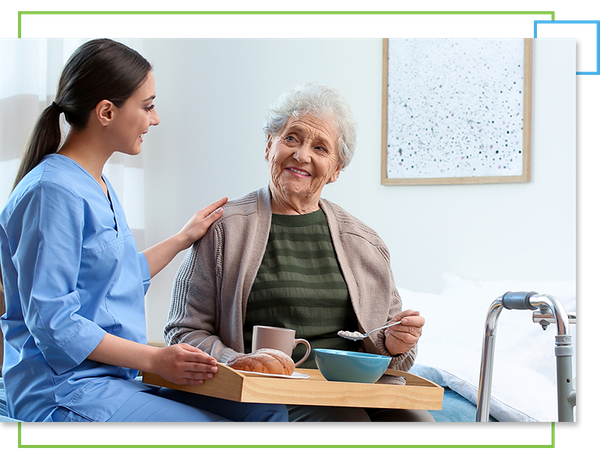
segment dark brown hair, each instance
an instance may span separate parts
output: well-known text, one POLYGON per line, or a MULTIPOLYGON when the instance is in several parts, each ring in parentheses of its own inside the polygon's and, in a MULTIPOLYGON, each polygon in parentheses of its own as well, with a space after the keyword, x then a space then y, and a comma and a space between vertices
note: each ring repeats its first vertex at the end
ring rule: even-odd
POLYGON ((37 120, 29 140, 14 183, 15 187, 25 175, 38 165, 46 155, 57 152, 61 142, 60 115, 61 111, 72 129, 80 130, 86 127, 90 114, 99 102, 106 99, 119 107, 141 86, 152 68, 151 64, 137 52, 123 44, 109 39, 97 39, 86 42, 75 51, 66 64, 60 78, 54 103, 46 108, 37 120))

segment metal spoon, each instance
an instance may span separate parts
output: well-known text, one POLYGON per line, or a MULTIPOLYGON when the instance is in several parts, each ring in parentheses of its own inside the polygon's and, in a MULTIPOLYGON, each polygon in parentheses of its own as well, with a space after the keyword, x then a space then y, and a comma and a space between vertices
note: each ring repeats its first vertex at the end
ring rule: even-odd
POLYGON ((338 331, 338 335, 343 338, 356 341, 366 339, 371 333, 402 323, 402 320, 396 322, 385 325, 372 330, 366 333, 345 331, 338 331))

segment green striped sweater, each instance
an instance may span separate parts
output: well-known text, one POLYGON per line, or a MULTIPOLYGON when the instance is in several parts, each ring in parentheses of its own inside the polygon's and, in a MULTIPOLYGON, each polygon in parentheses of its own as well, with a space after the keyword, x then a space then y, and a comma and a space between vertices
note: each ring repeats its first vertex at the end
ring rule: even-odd
MULTIPOLYGON (((354 350, 358 349, 358 343, 337 337, 338 330, 357 330, 357 320, 352 307, 348 291, 336 257, 324 212, 319 210, 313 213, 302 215, 273 215, 267 248, 249 297, 244 325, 244 340, 246 353, 251 351, 253 325, 266 325, 295 329, 297 338, 306 338, 313 348, 328 348, 354 350)), ((294 353, 294 361, 300 359, 306 350, 300 344, 294 353)), ((301 367, 315 367, 312 355, 301 367)))

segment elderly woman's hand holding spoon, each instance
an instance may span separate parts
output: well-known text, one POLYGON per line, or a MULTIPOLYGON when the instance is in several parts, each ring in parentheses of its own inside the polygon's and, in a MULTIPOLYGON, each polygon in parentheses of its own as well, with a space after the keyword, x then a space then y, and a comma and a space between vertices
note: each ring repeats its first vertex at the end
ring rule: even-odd
POLYGON ((392 322, 402 320, 401 324, 390 327, 384 330, 385 338, 385 346, 389 353, 394 356, 406 352, 414 347, 417 343, 421 335, 423 326, 425 322, 424 318, 420 316, 418 311, 407 310, 398 314, 392 318, 392 322))
POLYGON ((372 333, 380 330, 385 329, 385 344, 386 348, 390 354, 395 355, 406 352, 415 346, 421 334, 424 322, 424 318, 420 317, 418 312, 412 310, 408 310, 397 315, 387 324, 365 333, 344 331, 339 331, 337 335, 350 340, 363 340, 372 333))

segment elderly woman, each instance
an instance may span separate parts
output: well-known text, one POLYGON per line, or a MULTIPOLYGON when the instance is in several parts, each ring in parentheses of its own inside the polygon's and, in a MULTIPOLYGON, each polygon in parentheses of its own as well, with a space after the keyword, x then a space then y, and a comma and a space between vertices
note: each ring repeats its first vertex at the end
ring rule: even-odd
MULTIPOLYGON (((349 105, 337 91, 314 84, 305 84, 283 94, 272 107, 265 123, 266 152, 271 178, 269 185, 226 204, 222 217, 190 251, 179 270, 174 283, 172 303, 165 332, 166 343, 186 343, 199 348, 223 363, 250 351, 253 325, 266 325, 296 329, 296 336, 308 339, 314 348, 329 348, 363 351, 392 357, 391 367, 403 370, 410 370, 416 355, 416 347, 424 321, 416 311, 403 311, 390 268, 390 258, 386 246, 374 231, 338 206, 320 197, 324 186, 337 180, 342 170, 350 163, 355 147, 355 124, 349 105), (338 330, 370 330, 391 321, 403 319, 403 324, 390 328, 359 343, 338 337, 338 330)), ((383 411, 295 406, 289 408, 290 420, 309 421, 434 420, 426 411, 383 411)), ((307 360, 304 365, 314 366, 314 361, 307 360)))

